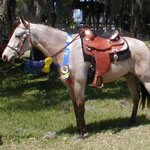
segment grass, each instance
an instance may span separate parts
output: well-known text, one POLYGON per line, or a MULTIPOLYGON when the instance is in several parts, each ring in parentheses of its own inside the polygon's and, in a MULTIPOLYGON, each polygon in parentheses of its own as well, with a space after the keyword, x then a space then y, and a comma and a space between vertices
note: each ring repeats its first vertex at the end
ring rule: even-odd
MULTIPOLYGON (((149 149, 150 145, 150 138, 149 134, 150 126, 150 112, 147 108, 142 112, 139 108, 136 126, 128 129, 126 128, 132 111, 132 101, 124 79, 121 79, 113 83, 106 84, 103 90, 100 91, 95 89, 88 83, 86 90, 86 110, 85 117, 88 131, 85 136, 85 140, 81 141, 77 141, 76 124, 72 103, 65 88, 60 81, 56 69, 53 67, 51 74, 38 76, 24 73, 21 63, 16 63, 14 67, 8 70, 8 72, 0 72, 0 133, 4 144, 0 146, 0 150, 49 150, 79 150, 83 149, 89 150, 93 149, 94 150, 121 150, 134 149, 138 150, 149 149), (45 138, 48 132, 56 133, 56 138, 45 138)), ((7 64, 0 63, 0 70, 8 68, 7 64)))

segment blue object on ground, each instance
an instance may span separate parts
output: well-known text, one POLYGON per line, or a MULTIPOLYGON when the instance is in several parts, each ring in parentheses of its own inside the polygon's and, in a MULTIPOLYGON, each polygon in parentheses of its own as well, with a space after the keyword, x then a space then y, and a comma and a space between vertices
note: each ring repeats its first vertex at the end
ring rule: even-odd
POLYGON ((25 60, 24 67, 25 72, 33 74, 38 74, 42 72, 42 68, 44 67, 45 63, 45 61, 43 60, 37 61, 27 60, 29 59, 25 60))

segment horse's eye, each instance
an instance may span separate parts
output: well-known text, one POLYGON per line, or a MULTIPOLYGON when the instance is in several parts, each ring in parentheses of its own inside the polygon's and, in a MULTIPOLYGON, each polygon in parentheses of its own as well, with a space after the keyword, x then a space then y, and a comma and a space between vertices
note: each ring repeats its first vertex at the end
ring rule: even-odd
POLYGON ((15 35, 16 38, 20 38, 20 35, 15 35))

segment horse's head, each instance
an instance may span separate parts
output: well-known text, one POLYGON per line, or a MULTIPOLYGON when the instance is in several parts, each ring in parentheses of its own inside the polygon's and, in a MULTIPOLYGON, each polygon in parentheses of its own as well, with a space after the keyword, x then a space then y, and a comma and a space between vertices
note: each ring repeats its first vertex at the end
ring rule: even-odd
POLYGON ((30 23, 21 18, 20 20, 20 24, 17 26, 12 35, 6 47, 3 52, 2 57, 3 61, 7 61, 9 62, 13 61, 16 57, 19 57, 24 54, 24 52, 30 49, 31 49, 32 45, 31 42, 30 27, 30 23))

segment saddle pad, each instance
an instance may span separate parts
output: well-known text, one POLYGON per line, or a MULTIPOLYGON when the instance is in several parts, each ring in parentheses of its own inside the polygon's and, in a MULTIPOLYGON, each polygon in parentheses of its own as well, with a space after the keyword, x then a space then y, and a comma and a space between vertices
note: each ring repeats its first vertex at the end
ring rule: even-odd
MULTIPOLYGON (((118 57, 118 60, 117 61, 122 61, 127 59, 131 57, 131 53, 129 49, 126 50, 122 51, 121 51, 117 53, 118 57)), ((110 55, 110 61, 113 62, 115 61, 114 58, 114 54, 113 53, 111 54, 110 52, 109 57, 110 55)))

